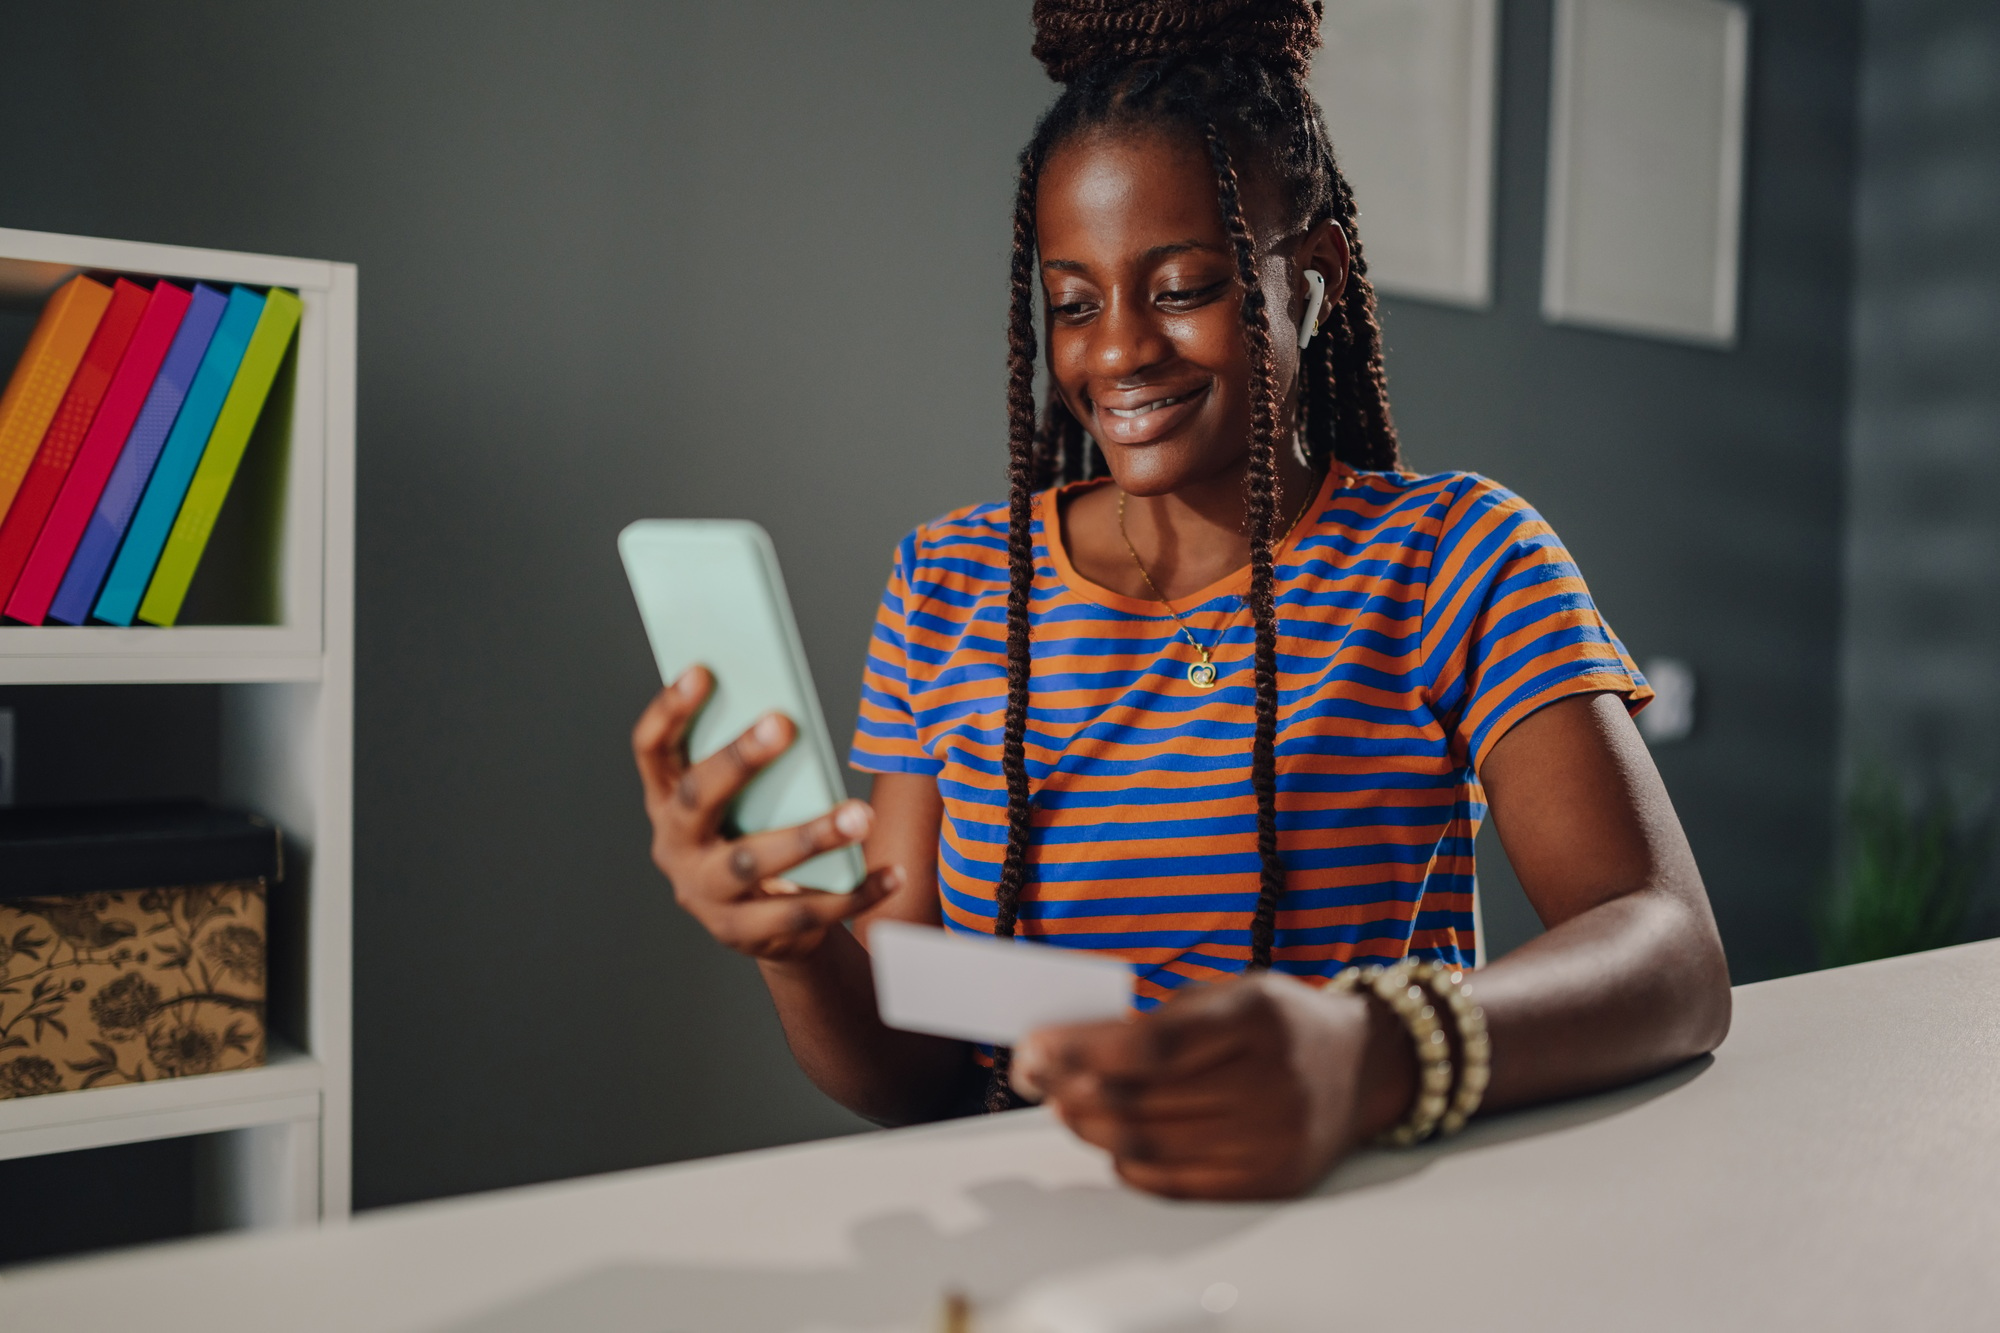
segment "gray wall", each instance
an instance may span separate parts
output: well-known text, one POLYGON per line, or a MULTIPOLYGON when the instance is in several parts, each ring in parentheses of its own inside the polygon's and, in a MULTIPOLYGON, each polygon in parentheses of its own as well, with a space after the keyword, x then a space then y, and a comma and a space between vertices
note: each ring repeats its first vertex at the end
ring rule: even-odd
MULTIPOLYGON (((1001 490, 1001 309, 1012 157, 1050 91, 1027 56, 1026 0, 1001 4, 287 4, 221 0, 194 8, 96 3, 10 9, 0 65, 0 224, 354 260, 361 266, 356 1199, 367 1206, 856 1129, 794 1073, 753 972, 680 919, 650 865, 624 736, 655 682, 612 550, 616 529, 639 515, 747 514, 776 533, 833 726, 851 720, 861 650, 894 539, 917 520, 1001 490)), ((1498 307, 1476 314, 1393 301, 1387 315, 1394 392, 1415 463, 1494 473, 1538 502, 1565 535, 1633 649, 1687 656, 1703 673, 1708 709, 1698 738, 1660 757, 1715 892, 1739 976, 1767 975, 1808 961, 1799 915, 1823 868, 1833 753, 1854 5, 1770 0, 1757 8, 1744 346, 1730 355, 1544 326, 1536 315, 1549 26, 1547 0, 1508 4, 1498 307)))
MULTIPOLYGON (((357 775, 356 1200, 364 1206, 850 1131, 862 1124, 821 1099, 794 1070, 751 965, 715 947, 678 913, 651 864, 625 736, 657 682, 614 553, 616 530, 638 516, 745 514, 775 532, 835 729, 850 725, 868 626, 896 538, 915 523, 1003 485, 1001 354, 1012 163, 1048 88, 1029 56, 1025 5, 823 4, 280 4, 10 6, 0 58, 0 224, 357 261, 361 276, 357 775)), ((25 752, 24 797, 36 796, 33 751, 25 752)), ((16 700, 30 741, 35 702, 16 700)))
MULTIPOLYGON (((1408 301, 1389 301, 1386 321, 1392 396, 1416 467, 1467 467, 1496 476, 1537 504, 1571 548, 1614 628, 1637 656, 1679 656, 1697 669, 1701 711, 1695 736, 1656 754, 1711 891, 1738 982, 1808 968, 1815 952, 1808 916, 1825 880, 1835 757, 1842 463, 1858 4, 1825 0, 1759 0, 1754 4, 1740 345, 1728 353, 1544 324, 1539 309, 1551 6, 1518 0, 1505 4, 1496 309, 1471 315, 1408 301)), ((1537 929, 1488 837, 1481 845, 1491 935, 1500 952, 1537 929)))
POLYGON ((1916 784, 1944 788, 1989 809, 2000 777, 2000 437, 2000 10, 1987 0, 1869 0, 1863 84, 1849 464, 1848 596, 1844 646, 1844 729, 1848 766, 1884 765, 1916 784))

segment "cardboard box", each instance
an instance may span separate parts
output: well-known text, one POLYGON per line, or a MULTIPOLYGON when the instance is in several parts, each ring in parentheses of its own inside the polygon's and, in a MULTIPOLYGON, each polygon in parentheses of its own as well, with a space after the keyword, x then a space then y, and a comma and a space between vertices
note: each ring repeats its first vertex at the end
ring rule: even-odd
POLYGON ((0 902, 0 1099, 259 1066, 266 1057, 266 894, 262 880, 0 902))
POLYGON ((282 875, 282 845, 276 828, 254 816, 183 805, 0 812, 0 1099, 255 1067, 266 1060, 267 886, 282 875), (150 873, 181 876, 176 882, 141 888, 150 873))

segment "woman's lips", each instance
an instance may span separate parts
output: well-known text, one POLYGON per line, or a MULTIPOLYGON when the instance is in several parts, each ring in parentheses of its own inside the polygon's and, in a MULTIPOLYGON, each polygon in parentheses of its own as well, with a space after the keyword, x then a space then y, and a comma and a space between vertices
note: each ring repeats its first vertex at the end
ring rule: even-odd
POLYGON ((1173 431, 1197 411, 1206 394, 1206 386, 1177 394, 1163 394, 1143 399, 1134 394, 1128 403, 1113 406, 1093 400, 1092 408, 1099 430, 1095 432, 1100 440, 1123 445, 1136 445, 1149 443, 1173 431))

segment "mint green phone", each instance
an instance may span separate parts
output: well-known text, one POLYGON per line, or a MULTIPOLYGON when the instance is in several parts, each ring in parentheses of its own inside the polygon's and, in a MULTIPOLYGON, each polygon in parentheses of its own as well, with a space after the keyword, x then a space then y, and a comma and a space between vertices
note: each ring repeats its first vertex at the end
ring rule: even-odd
MULTIPOLYGON (((739 520, 642 520, 623 529, 618 548, 663 682, 698 662, 714 673, 715 689, 695 722, 689 739, 690 756, 697 762, 725 746, 768 711, 781 711, 795 722, 798 736, 786 752, 749 782, 734 804, 734 820, 743 832, 758 832, 802 823, 825 814, 846 795, 770 538, 758 524, 739 520)), ((809 888, 851 893, 865 875, 859 847, 847 846, 811 859, 782 876, 809 888)))

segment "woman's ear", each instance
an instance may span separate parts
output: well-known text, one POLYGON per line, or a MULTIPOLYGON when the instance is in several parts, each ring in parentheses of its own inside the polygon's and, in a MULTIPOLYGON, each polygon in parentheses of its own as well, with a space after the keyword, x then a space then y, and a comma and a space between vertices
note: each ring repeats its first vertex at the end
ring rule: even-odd
POLYGON ((1301 267, 1316 270, 1326 282, 1325 311, 1337 307, 1345 296, 1350 270, 1350 251, 1347 236, 1338 223, 1328 220, 1312 228, 1305 237, 1296 257, 1301 267))

